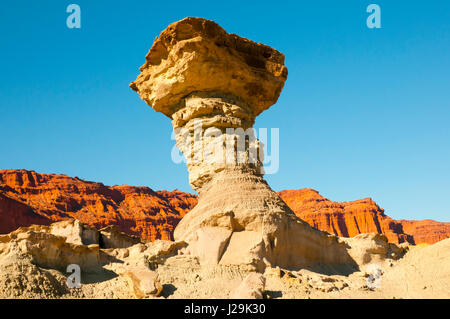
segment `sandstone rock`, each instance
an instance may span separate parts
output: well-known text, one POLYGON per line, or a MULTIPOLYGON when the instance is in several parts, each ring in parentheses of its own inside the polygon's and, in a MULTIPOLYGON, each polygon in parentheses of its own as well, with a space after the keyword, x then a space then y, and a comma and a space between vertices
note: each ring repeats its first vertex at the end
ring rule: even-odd
MULTIPOLYGON (((91 291, 90 283, 101 283, 113 280, 113 285, 117 286, 117 293, 124 298, 141 298, 159 295, 162 289, 156 273, 150 270, 140 262, 144 256, 143 251, 147 250, 147 245, 139 244, 130 247, 128 255, 124 248, 114 249, 100 249, 98 244, 81 244, 69 243, 68 239, 81 241, 77 231, 81 229, 90 229, 85 225, 69 220, 46 226, 33 225, 29 227, 23 227, 9 234, 0 236, 0 288, 4 288, 0 293, 0 297, 53 298, 66 296, 81 297, 85 294, 100 296, 104 293, 91 291), (80 267, 82 284, 80 289, 70 289, 66 282, 66 276, 67 265, 75 264, 80 267), (123 292, 123 282, 127 282, 128 292, 123 292), (60 235, 51 234, 56 230, 60 235)), ((153 252, 162 255, 175 251, 176 247, 180 247, 180 243, 174 243, 170 245, 161 245, 160 249, 153 248, 153 252)), ((112 297, 116 294, 110 286, 110 293, 112 297)))
POLYGON ((135 236, 128 235, 124 233, 119 231, 118 227, 114 225, 111 225, 103 228, 99 231, 100 235, 100 246, 103 248, 126 248, 132 246, 141 242, 139 237, 135 236))
POLYGON ((157 111, 165 114, 171 118, 175 110, 180 108, 180 103, 185 97, 194 92, 212 92, 216 91, 241 98, 254 106, 252 110, 256 116, 276 102, 282 89, 287 76, 287 69, 284 65, 284 55, 268 46, 256 43, 233 34, 229 34, 214 22, 209 20, 189 17, 172 24, 159 35, 146 57, 146 63, 140 68, 142 72, 130 86, 139 93, 144 100, 157 111))
POLYGON ((403 298, 435 298, 436 295, 446 299, 450 298, 450 239, 446 239, 432 245, 425 245, 413 246, 407 254, 397 262, 395 266, 389 269, 385 269, 386 273, 382 275, 381 288, 393 295, 403 298))
POLYGON ((157 240, 151 243, 147 243, 147 248, 144 252, 152 256, 158 256, 156 257, 167 256, 171 256, 178 253, 177 252, 177 251, 185 247, 186 243, 182 241, 175 241, 157 240))
POLYGON ((65 272, 68 265, 73 264, 77 264, 85 271, 95 271, 100 267, 101 261, 100 253, 98 245, 78 245, 66 242, 66 237, 54 235, 50 233, 51 229, 47 226, 31 226, 27 228, 21 228, 7 235, 3 236, 0 241, 0 253, 5 253, 9 255, 23 255, 28 256, 33 264, 46 268, 58 269, 65 272))
POLYGON ((153 109, 170 117, 176 133, 177 146, 185 155, 189 172, 190 185, 199 192, 199 201, 195 208, 181 220, 174 232, 174 238, 188 243, 187 251, 198 256, 203 263, 217 263, 223 265, 241 265, 262 271, 267 265, 279 265, 287 268, 296 267, 312 267, 323 264, 332 267, 344 265, 351 268, 357 266, 346 252, 346 247, 333 236, 312 228, 297 217, 263 179, 262 159, 259 150, 261 146, 251 130, 257 115, 275 103, 278 98, 287 76, 283 55, 270 47, 227 33, 214 22, 199 18, 186 18, 169 26, 155 41, 146 58, 147 62, 140 68, 141 73, 131 86, 153 109), (232 129, 238 129, 249 132, 243 135, 232 129), (213 149, 205 153, 204 149, 212 145, 213 149), (231 148, 225 147, 226 141, 231 144, 231 148))
POLYGON ((51 224, 49 232, 54 235, 66 237, 66 242, 75 244, 80 245, 86 245, 99 244, 99 231, 87 225, 83 224, 79 221, 74 219, 67 220, 51 224))
POLYGON ((12 298, 16 299, 21 298, 26 298, 30 299, 39 298, 58 298, 67 294, 67 287, 56 279, 57 275, 48 270, 39 267, 33 264, 28 260, 22 260, 9 256, 9 258, 0 258, 0 298, 12 298))
POLYGON ((258 273, 250 273, 234 291, 230 295, 230 299, 263 299, 263 294, 265 290, 265 285, 266 281, 263 275, 258 273))
POLYGON ((143 267, 135 268, 130 268, 123 272, 121 276, 125 277, 129 284, 130 290, 135 297, 140 299, 152 296, 159 296, 162 290, 162 286, 158 280, 158 276, 155 272, 150 270, 143 267))
POLYGON ((253 231, 238 231, 231 234, 231 231, 227 249, 220 260, 220 264, 226 265, 230 264, 253 265, 251 264, 257 265, 257 269, 263 269, 265 265, 265 261, 260 259, 260 255, 263 251, 263 246, 260 233, 253 231))
POLYGON ((351 256, 361 268, 365 268, 366 265, 373 264, 380 264, 387 260, 396 260, 402 257, 406 253, 408 249, 404 247, 400 247, 392 243, 389 243, 387 237, 381 234, 375 233, 369 234, 361 234, 351 238, 341 238, 349 247, 348 252, 351 256))
POLYGON ((113 249, 110 254, 120 259, 125 259, 129 260, 129 265, 148 268, 152 270, 156 269, 159 265, 164 263, 167 258, 178 255, 182 249, 186 247, 186 243, 181 241, 177 242, 174 242, 162 240, 158 240, 154 242, 141 243, 136 244, 125 249, 113 249))
POLYGON ((200 261, 205 264, 217 264, 221 259, 226 247, 230 240, 231 234, 232 236, 232 231, 225 228, 217 227, 203 227, 196 230, 193 239, 193 243, 187 247, 187 253, 199 257, 200 261))

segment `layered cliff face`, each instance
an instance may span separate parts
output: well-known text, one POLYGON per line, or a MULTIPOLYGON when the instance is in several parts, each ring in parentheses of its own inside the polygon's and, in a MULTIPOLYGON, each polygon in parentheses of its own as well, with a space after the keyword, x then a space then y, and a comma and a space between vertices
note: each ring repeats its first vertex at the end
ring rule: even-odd
POLYGON ((417 221, 395 220, 384 214, 384 210, 377 205, 372 199, 368 198, 354 201, 344 202, 334 202, 322 196, 316 191, 312 189, 302 189, 298 190, 285 190, 278 193, 281 197, 295 213, 298 217, 306 221, 312 226, 343 237, 353 237, 362 233, 369 233, 374 232, 386 235, 389 241, 395 243, 399 243, 408 242, 413 244, 426 243, 431 244, 450 237, 450 223, 445 223, 429 220, 417 221))
MULTIPOLYGON (((197 196, 177 191, 154 191, 146 187, 117 186, 111 187, 62 175, 39 174, 31 171, 21 170, 2 170, 0 174, 0 233, 5 234, 20 227, 34 224, 47 225, 53 222, 72 217, 98 228, 116 224, 122 232, 141 236, 144 240, 171 239, 174 229, 183 216, 197 204, 197 196)), ((352 237, 360 233, 375 232, 382 233, 388 237, 389 241, 395 243, 408 242, 417 244, 424 243, 432 244, 450 237, 450 224, 431 220, 415 221, 395 220, 385 215, 383 210, 373 200, 369 199, 338 203, 328 200, 312 189, 283 190, 278 194, 298 216, 314 227, 344 237, 352 237)))
POLYGON ((21 226, 28 226, 32 224, 46 224, 68 218, 74 218, 94 227, 101 228, 110 225, 117 225, 121 231, 140 236, 144 239, 171 239, 175 226, 179 221, 197 202, 196 196, 176 190, 172 192, 162 191, 154 191, 147 187, 133 187, 125 185, 109 187, 99 183, 89 182, 63 175, 45 174, 39 174, 32 171, 19 170, 0 171, 0 233, 6 233, 14 230, 21 226))
POLYGON ((12 231, 20 227, 25 226, 29 226, 33 224, 44 225, 50 224, 51 220, 48 218, 35 213, 35 211, 29 206, 21 202, 22 201, 15 200, 1 193, 0 194, 0 234, 4 234, 12 231))
POLYGON ((311 225, 315 227, 335 234, 342 237, 353 237, 362 233, 371 233, 373 232, 385 234, 390 242, 400 243, 405 242, 414 243, 412 236, 405 234, 401 224, 385 215, 383 209, 378 206, 374 201, 369 198, 354 201, 337 203, 325 198, 316 191, 311 189, 303 189, 299 190, 287 190, 280 192, 280 195, 287 204, 293 209, 297 216, 305 220, 311 225))
POLYGON ((433 244, 440 241, 450 238, 450 223, 445 223, 439 222, 432 220, 423 220, 419 221, 409 220, 398 220, 397 222, 401 224, 405 233, 410 234, 413 236, 415 243, 419 244, 420 243, 433 244))

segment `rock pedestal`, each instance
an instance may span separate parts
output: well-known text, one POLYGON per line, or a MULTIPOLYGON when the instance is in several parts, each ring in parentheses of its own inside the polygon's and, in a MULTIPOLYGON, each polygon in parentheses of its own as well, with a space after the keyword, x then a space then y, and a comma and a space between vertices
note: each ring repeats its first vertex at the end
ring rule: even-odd
POLYGON ((171 25, 156 38, 136 81, 129 86, 139 93, 141 98, 155 110, 171 118, 176 135, 177 145, 186 157, 190 184, 199 193, 199 201, 196 207, 183 218, 175 230, 174 238, 188 243, 187 252, 198 257, 203 264, 246 265, 262 271, 267 265, 289 268, 310 267, 320 265, 331 267, 341 265, 354 265, 344 246, 338 238, 317 230, 300 220, 268 185, 263 178, 262 159, 262 146, 253 134, 252 127, 257 116, 277 101, 287 77, 287 69, 284 65, 284 55, 269 47, 226 32, 215 22, 199 18, 186 18, 171 25))

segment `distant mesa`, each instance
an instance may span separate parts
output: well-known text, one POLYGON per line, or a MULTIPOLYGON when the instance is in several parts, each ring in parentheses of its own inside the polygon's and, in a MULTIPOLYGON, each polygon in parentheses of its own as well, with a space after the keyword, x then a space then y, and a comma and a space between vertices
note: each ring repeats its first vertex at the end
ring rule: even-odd
POLYGON ((48 225, 53 222, 69 218, 73 218, 98 229, 111 225, 116 225, 122 231, 130 235, 137 235, 146 240, 166 239, 170 240, 175 226, 184 215, 196 204, 197 200, 195 195, 180 192, 154 191, 147 187, 134 187, 126 185, 108 187, 101 183, 89 182, 69 177, 65 175, 41 174, 32 171, 20 170, 5 170, 0 172, 0 233, 8 233, 22 226, 28 226, 32 224, 48 225))
POLYGON ((353 237, 362 233, 370 233, 374 232, 384 234, 391 243, 400 243, 407 242, 413 244, 419 244, 423 243, 432 244, 450 237, 450 223, 440 222, 430 220, 412 221, 404 220, 395 220, 384 214, 384 209, 380 208, 371 198, 367 198, 353 201, 343 202, 334 202, 322 196, 315 190, 307 188, 296 190, 285 190, 278 193, 281 197, 295 213, 297 216, 306 221, 312 226, 337 235, 343 237, 353 237))

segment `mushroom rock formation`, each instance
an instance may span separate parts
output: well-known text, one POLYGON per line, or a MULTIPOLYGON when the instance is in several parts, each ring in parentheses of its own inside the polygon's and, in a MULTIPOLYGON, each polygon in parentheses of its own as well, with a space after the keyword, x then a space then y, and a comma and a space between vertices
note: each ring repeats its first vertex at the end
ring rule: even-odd
POLYGON ((356 266, 347 251, 346 244, 336 236, 317 230, 298 218, 276 193, 271 189, 263 178, 262 159, 260 155, 260 144, 253 134, 252 129, 256 116, 277 102, 287 76, 287 69, 284 63, 284 55, 268 46, 228 33, 213 21, 189 17, 170 25, 155 40, 146 58, 146 63, 140 68, 141 74, 130 85, 148 105, 172 119, 178 148, 184 153, 188 168, 190 185, 199 193, 199 201, 196 207, 181 220, 174 232, 174 238, 189 243, 186 252, 198 257, 202 264, 238 265, 261 271, 267 266, 279 266, 287 268, 314 267, 320 265, 330 267, 342 265, 356 266))

